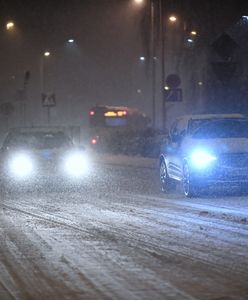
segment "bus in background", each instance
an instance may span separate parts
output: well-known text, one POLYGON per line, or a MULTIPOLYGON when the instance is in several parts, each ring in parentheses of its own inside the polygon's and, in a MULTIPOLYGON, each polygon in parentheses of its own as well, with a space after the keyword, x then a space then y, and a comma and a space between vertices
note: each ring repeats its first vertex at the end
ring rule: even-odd
POLYGON ((119 132, 123 133, 128 132, 132 130, 143 130, 147 128, 150 122, 150 118, 144 113, 134 108, 119 106, 98 106, 98 105, 91 108, 89 112, 89 125, 90 141, 91 145, 100 148, 105 146, 110 139, 110 137, 119 132))

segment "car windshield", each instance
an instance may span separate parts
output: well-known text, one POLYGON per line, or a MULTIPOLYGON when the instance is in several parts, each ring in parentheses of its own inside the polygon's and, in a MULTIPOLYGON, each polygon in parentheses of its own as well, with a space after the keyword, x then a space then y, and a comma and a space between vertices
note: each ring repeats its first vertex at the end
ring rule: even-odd
POLYGON ((210 119, 193 119, 189 121, 188 130, 189 134, 193 134, 197 129, 210 121, 210 119))
POLYGON ((62 133, 23 133, 19 134, 13 134, 6 140, 5 147, 27 148, 36 149, 49 149, 56 148, 67 147, 71 145, 71 142, 69 138, 62 133))
POLYGON ((198 129, 195 132, 192 136, 195 139, 203 139, 234 138, 248 138, 248 120, 233 120, 229 119, 227 120, 209 121, 198 129))

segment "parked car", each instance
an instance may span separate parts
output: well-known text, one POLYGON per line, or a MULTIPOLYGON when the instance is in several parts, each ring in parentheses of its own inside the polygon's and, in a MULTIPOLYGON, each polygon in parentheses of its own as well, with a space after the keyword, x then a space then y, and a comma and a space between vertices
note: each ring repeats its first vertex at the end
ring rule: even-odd
POLYGON ((0 174, 1 184, 10 187, 19 186, 27 184, 33 185, 42 181, 50 181, 54 178, 63 179, 65 183, 71 181, 80 182, 82 178, 88 174, 89 170, 89 164, 85 149, 76 147, 65 133, 55 128, 22 128, 20 129, 13 129, 7 134, 0 152, 0 174))
POLYGON ((170 131, 168 142, 162 146, 160 157, 160 176, 161 188, 163 192, 168 192, 175 187, 176 182, 182 182, 184 193, 187 197, 192 197, 197 195, 201 188, 206 188, 216 185, 240 186, 248 184, 248 118, 238 114, 226 114, 224 115, 194 115, 181 117, 174 123, 170 131))

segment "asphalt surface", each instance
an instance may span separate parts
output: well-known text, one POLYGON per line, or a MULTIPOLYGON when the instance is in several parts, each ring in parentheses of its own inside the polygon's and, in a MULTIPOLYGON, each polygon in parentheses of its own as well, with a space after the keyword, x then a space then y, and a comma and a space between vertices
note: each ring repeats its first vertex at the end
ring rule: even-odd
POLYGON ((180 186, 174 194, 164 195, 159 192, 158 173, 154 161, 135 159, 103 158, 94 162, 94 171, 80 188, 61 186, 35 187, 31 190, 18 190, 1 195, 0 210, 0 299, 160 299, 208 299, 217 300, 248 299, 248 196, 232 193, 224 196, 219 193, 215 197, 210 194, 194 199, 187 199, 180 193, 180 186))

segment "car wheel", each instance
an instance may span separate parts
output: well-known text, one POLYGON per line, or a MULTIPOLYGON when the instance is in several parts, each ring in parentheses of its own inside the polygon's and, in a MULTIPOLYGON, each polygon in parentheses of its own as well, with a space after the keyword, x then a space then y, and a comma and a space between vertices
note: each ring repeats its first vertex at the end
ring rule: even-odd
POLYGON ((164 160, 163 159, 160 165, 160 180, 161 188, 162 192, 166 193, 175 189, 176 184, 174 180, 169 177, 168 174, 166 164, 164 160))
POLYGON ((191 178, 190 169, 187 163, 185 163, 183 169, 183 187, 184 193, 186 197, 191 198, 197 196, 198 192, 198 189, 194 182, 193 182, 191 178))

